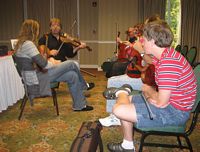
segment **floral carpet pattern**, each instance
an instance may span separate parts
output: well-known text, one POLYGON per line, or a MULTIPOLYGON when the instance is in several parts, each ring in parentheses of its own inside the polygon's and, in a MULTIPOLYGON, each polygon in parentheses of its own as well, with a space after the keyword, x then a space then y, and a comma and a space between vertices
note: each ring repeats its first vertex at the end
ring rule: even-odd
MULTIPOLYGON (((94 111, 84 112, 74 112, 71 107, 72 103, 72 100, 67 87, 65 83, 61 83, 57 92, 58 99, 58 103, 60 115, 58 116, 56 115, 56 111, 53 105, 52 99, 51 97, 35 99, 33 108, 28 102, 25 108, 22 120, 18 121, 19 110, 20 104, 19 100, 14 106, 10 107, 5 111, 0 114, 0 152, 69 152, 71 144, 76 136, 83 121, 94 121, 100 118, 108 116, 106 112, 106 105, 105 100, 102 95, 102 93, 106 87, 107 81, 105 77, 103 72, 99 72, 91 69, 86 69, 96 75, 96 77, 93 77, 84 73, 83 74, 84 78, 89 82, 94 82, 96 87, 89 91, 90 97, 87 98, 88 104, 94 107, 94 111)), ((111 142, 120 142, 122 138, 121 130, 120 127, 104 127, 101 133, 102 138, 104 146, 104 151, 107 152, 108 151, 106 147, 107 143, 111 142)), ((200 118, 195 129, 190 137, 192 144, 194 152, 200 151, 200 118)), ((152 148, 146 147, 142 150, 145 152, 168 152, 170 151, 175 152, 184 151, 184 152, 189 150, 172 149, 164 148, 152 148)), ((156 141, 171 142, 175 142, 175 138, 152 137, 147 140, 156 141)), ((140 134, 136 133, 134 137, 136 149, 136 151, 138 150, 140 134)))

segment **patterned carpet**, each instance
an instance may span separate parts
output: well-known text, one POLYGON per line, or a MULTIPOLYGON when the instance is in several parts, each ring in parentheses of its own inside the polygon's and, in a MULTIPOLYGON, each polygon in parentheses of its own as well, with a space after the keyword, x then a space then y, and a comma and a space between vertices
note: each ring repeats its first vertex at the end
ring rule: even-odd
MULTIPOLYGON (((86 69, 96 75, 98 77, 93 77, 83 73, 85 79, 89 82, 95 82, 96 87, 89 92, 91 96, 87 98, 88 104, 94 106, 94 110, 89 112, 74 112, 71 107, 72 103, 71 97, 67 88, 65 84, 61 82, 59 89, 57 90, 59 107, 60 115, 56 117, 56 112, 53 106, 52 98, 42 98, 34 100, 34 105, 32 108, 28 102, 26 107, 21 121, 18 121, 17 119, 19 112, 20 101, 13 106, 8 108, 9 109, 0 114, 0 152, 69 152, 69 150, 73 140, 76 136, 81 125, 83 121, 94 121, 99 118, 104 117, 108 115, 106 112, 105 100, 102 95, 103 91, 106 87, 107 80, 102 72, 97 72, 96 70, 86 69)), ((106 128, 104 127, 101 133, 104 146, 104 151, 107 152, 108 151, 106 147, 107 143, 112 141, 117 142, 121 141, 122 137, 120 127, 114 127, 106 128)), ((194 131, 190 137, 195 152, 200 151, 200 122, 199 120, 197 126, 194 131)), ((146 152, 167 152, 171 151, 176 152, 180 151, 180 149, 157 148, 149 148, 145 147, 143 151, 146 152)), ((162 138, 153 137, 148 139, 151 140, 167 142, 175 142, 174 138, 162 138)), ((140 134, 135 134, 135 140, 136 150, 138 149, 140 134)))

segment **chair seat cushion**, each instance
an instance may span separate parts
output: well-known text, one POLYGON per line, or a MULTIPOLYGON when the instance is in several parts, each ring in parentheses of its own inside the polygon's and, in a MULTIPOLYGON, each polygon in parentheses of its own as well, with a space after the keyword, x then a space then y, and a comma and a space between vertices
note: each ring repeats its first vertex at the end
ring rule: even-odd
POLYGON ((172 126, 158 127, 154 127, 144 128, 134 127, 142 131, 156 131, 169 132, 173 132, 171 133, 175 132, 178 133, 176 132, 183 133, 184 133, 186 128, 185 124, 184 126, 172 126))

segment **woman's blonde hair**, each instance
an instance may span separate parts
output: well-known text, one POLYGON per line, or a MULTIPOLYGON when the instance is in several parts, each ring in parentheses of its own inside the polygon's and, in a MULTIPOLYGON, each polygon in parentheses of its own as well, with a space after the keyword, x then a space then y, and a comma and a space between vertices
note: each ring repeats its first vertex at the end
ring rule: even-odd
POLYGON ((26 19, 28 20, 25 20, 22 24, 20 32, 19 31, 18 41, 16 45, 15 50, 18 50, 26 40, 30 40, 31 41, 37 46, 38 41, 39 27, 39 23, 37 21, 30 19, 26 19))

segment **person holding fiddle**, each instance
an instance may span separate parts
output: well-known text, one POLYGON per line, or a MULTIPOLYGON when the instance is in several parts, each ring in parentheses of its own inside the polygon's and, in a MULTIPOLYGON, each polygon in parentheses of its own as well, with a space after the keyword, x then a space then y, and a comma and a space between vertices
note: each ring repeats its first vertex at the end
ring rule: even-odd
POLYGON ((80 45, 76 46, 74 46, 71 42, 70 44, 70 40, 65 40, 67 39, 67 35, 62 33, 62 25, 60 19, 56 18, 52 18, 49 23, 50 31, 49 33, 43 35, 39 40, 39 45, 46 45, 49 50, 49 56, 53 57, 54 59, 64 61, 68 59, 66 58, 71 58, 77 55, 77 51, 81 49, 86 48, 86 44, 82 42, 80 42, 80 45))
MULTIPOLYGON (((80 44, 76 46, 73 45, 69 39, 67 41, 67 35, 63 34, 62 31, 62 26, 61 22, 59 18, 51 18, 50 21, 49 25, 50 31, 49 33, 45 34, 40 38, 38 43, 40 52, 46 52, 48 58, 50 58, 50 61, 57 63, 66 61, 68 59, 66 58, 71 58, 77 55, 77 52, 81 49, 86 48, 86 44, 80 41, 80 44), (46 48, 49 51, 45 51, 46 48)), ((95 84, 91 82, 92 83, 87 83, 88 89, 88 90, 92 89, 95 85, 95 84)), ((68 62, 73 62, 78 66, 76 67, 80 68, 79 63, 73 60, 69 60, 68 62)), ((40 53, 43 54, 45 53, 40 53)), ((71 37, 70 39, 72 39, 71 37)))
MULTIPOLYGON (((139 90, 140 92, 143 83, 141 77, 141 71, 135 67, 133 65, 133 60, 137 65, 142 67, 142 63, 145 64, 151 64, 151 59, 148 59, 147 55, 146 55, 142 58, 141 54, 137 50, 133 48, 133 46, 135 42, 140 35, 142 35, 142 31, 140 29, 139 31, 138 25, 135 25, 134 28, 130 27, 128 28, 127 35, 127 39, 129 39, 129 41, 122 42, 120 38, 118 36, 117 38, 118 44, 119 42, 119 47, 124 46, 128 49, 126 53, 126 57, 129 61, 129 62, 125 68, 125 74, 120 75, 116 76, 113 76, 109 78, 108 77, 107 88, 114 87, 119 87, 123 85, 124 84, 130 84, 134 90, 139 90), (127 46, 128 44, 128 48, 127 46)), ((119 125, 121 124, 119 119, 115 117, 112 113, 112 108, 115 103, 115 100, 113 99, 107 99, 106 104, 106 111, 111 114, 108 116, 104 118, 100 118, 99 121, 102 125, 107 127, 112 126, 119 125)))
POLYGON ((69 62, 65 61, 59 64, 55 64, 49 61, 41 55, 37 47, 38 43, 39 28, 39 24, 36 20, 28 19, 23 22, 18 38, 18 41, 15 48, 16 52, 15 54, 17 63, 22 71, 23 69, 24 76, 29 87, 27 88, 29 96, 35 96, 32 98, 39 96, 44 96, 51 95, 50 82, 63 82, 67 83, 72 99, 73 103, 72 108, 75 111, 88 111, 93 110, 93 107, 88 105, 85 97, 83 93, 84 90, 88 89, 88 87, 78 68, 74 62, 69 62))
POLYGON ((144 99, 141 95, 129 96, 131 89, 131 87, 127 85, 119 88, 114 89, 109 93, 116 98, 116 103, 113 108, 113 113, 116 117, 120 119, 121 125, 123 132, 123 141, 119 143, 109 143, 107 146, 108 150, 112 152, 131 152, 135 151, 133 139, 133 125, 144 128, 159 127, 183 125, 188 121, 192 107, 193 107, 196 96, 197 90, 197 81, 192 68, 185 58, 181 54, 170 47, 173 40, 173 34, 169 26, 165 21, 161 20, 157 20, 144 25, 144 31, 143 33, 144 41, 143 45, 145 53, 152 55, 152 62, 155 67, 155 81, 158 87, 158 90, 144 83, 142 87, 142 92, 153 114, 153 119, 150 119, 146 104, 144 99))
POLYGON ((129 64, 129 55, 131 51, 132 47, 132 45, 137 39, 137 38, 134 32, 135 28, 129 27, 127 32, 126 30, 127 40, 129 41, 121 41, 121 39, 119 37, 119 32, 118 35, 116 39, 116 42, 118 46, 118 50, 116 51, 116 55, 117 59, 113 61, 108 63, 106 62, 103 63, 101 67, 102 67, 103 71, 105 72, 105 76, 108 78, 113 77, 111 76, 116 76, 125 74, 126 69, 128 64, 129 64))

